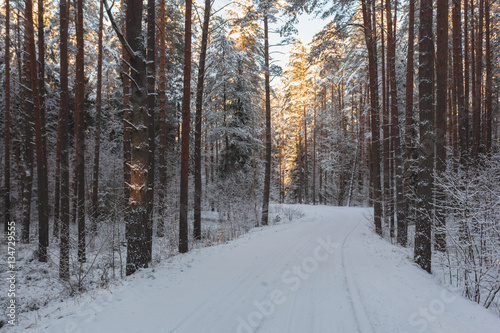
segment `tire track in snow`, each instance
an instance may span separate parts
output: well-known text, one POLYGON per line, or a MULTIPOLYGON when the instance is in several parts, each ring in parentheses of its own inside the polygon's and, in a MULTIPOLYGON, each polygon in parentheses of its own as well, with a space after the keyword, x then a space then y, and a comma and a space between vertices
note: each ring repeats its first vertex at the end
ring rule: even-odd
POLYGON ((359 290, 351 272, 347 264, 346 266, 345 253, 346 245, 348 241, 350 236, 353 232, 359 225, 362 222, 358 221, 358 223, 348 232, 343 241, 341 249, 341 264, 346 287, 348 293, 351 306, 355 317, 358 330, 361 333, 373 333, 374 331, 373 326, 370 321, 367 311, 366 307, 363 302, 360 296, 359 290))
MULTIPOLYGON (((219 308, 220 304, 227 303, 229 299, 238 300, 246 300, 253 301, 256 290, 260 287, 260 283, 256 283, 256 277, 262 278, 266 278, 267 273, 274 268, 282 266, 282 270, 276 272, 279 276, 278 283, 282 283, 281 278, 282 271, 288 268, 283 261, 283 258, 292 258, 301 254, 305 253, 310 246, 310 241, 307 237, 302 239, 296 239, 299 243, 291 241, 284 247, 280 248, 278 252, 261 256, 263 260, 257 263, 253 263, 244 270, 239 272, 232 280, 235 281, 233 285, 223 285, 219 287, 212 292, 210 297, 206 298, 201 305, 185 316, 183 320, 168 332, 173 333, 179 333, 188 332, 187 330, 192 324, 196 324, 199 320, 210 314, 214 309, 219 308)), ((233 313, 235 318, 242 314, 245 315, 245 312, 240 313, 239 309, 228 309, 224 316, 229 317, 228 313, 233 313)), ((256 333, 265 322, 267 318, 265 316, 254 329, 256 333)), ((247 312, 251 312, 255 310, 251 302, 252 306, 247 312)))

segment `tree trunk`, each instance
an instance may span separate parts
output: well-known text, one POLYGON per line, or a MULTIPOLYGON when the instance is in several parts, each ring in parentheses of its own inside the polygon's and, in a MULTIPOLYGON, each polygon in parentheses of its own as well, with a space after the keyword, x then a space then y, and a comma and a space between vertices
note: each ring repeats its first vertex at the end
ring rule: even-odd
POLYGON ((201 154, 202 128, 203 99, 204 87, 205 67, 208 39, 209 27, 211 12, 211 0, 205 0, 204 18, 202 32, 201 46, 199 62, 196 95, 195 135, 195 146, 194 153, 195 173, 194 206, 194 216, 193 235, 196 240, 201 240, 201 215, 202 183, 202 158, 201 154))
MULTIPOLYGON (((32 196, 33 176, 34 160, 32 124, 33 122, 33 105, 28 97, 29 93, 27 91, 24 103, 24 119, 23 152, 22 157, 24 160, 22 164, 22 184, 21 188, 22 202, 22 219, 21 242, 24 243, 29 243, 31 216, 31 206, 32 196)), ((31 83, 31 74, 26 60, 25 59, 24 69, 25 77, 23 81, 25 82, 25 87, 29 87, 31 83)), ((26 50, 28 46, 28 41, 26 41, 26 50)))
POLYGON ((83 0, 77 0, 76 42, 77 42, 76 68, 75 85, 75 123, 77 136, 76 141, 76 166, 75 164, 77 179, 77 204, 78 226, 78 259, 81 263, 86 261, 86 241, 85 218, 85 161, 84 157, 85 151, 85 136, 84 105, 85 94, 84 89, 85 78, 84 67, 84 42, 83 19, 83 0))
MULTIPOLYGON (((395 21, 393 26, 392 11, 390 1, 386 0, 388 32, 388 62, 389 72, 390 94, 391 118, 391 136, 394 156, 393 165, 395 173, 395 187, 392 187, 395 189, 396 205, 391 204, 391 208, 396 207, 396 214, 398 227, 398 231, 404 229, 403 225, 405 222, 405 213, 404 204, 405 206, 403 183, 403 160, 399 126, 399 116, 396 74, 396 38, 394 29, 396 25, 395 21)), ((391 209, 391 239, 394 235, 394 213, 391 209)))
POLYGON ((69 280, 69 227, 70 223, 69 190, 69 150, 68 142, 69 100, 68 77, 68 54, 67 50, 68 32, 68 6, 66 0, 60 0, 59 6, 60 10, 60 107, 60 117, 58 125, 58 132, 60 132, 60 216, 61 223, 60 238, 60 250, 59 273, 60 278, 64 280, 69 280))
POLYGON ((6 22, 5 39, 5 53, 4 57, 5 69, 5 131, 5 145, 4 184, 4 205, 5 203, 4 212, 4 232, 8 232, 8 227, 11 220, 11 185, 10 181, 11 175, 10 176, 11 164, 11 129, 10 98, 10 23, 10 0, 6 0, 5 18, 6 22))
POLYGON ((103 2, 100 0, 99 15, 98 49, 97 79, 96 96, 96 117, 94 145, 94 157, 93 178, 92 201, 93 212, 92 213, 92 232, 95 236, 97 233, 99 214, 99 200, 98 196, 99 188, 99 171, 100 147, 101 125, 102 99, 102 62, 103 54, 102 56, 103 48, 103 2))
MULTIPOLYGON (((390 176, 390 140, 389 136, 390 132, 390 119, 388 103, 388 72, 385 65, 388 64, 386 57, 387 48, 385 46, 385 33, 388 29, 384 28, 384 17, 383 13, 384 1, 381 0, 381 11, 380 15, 381 19, 381 65, 382 93, 382 149, 383 157, 382 155, 383 173, 383 193, 382 197, 383 203, 383 209, 384 223, 385 225, 389 224, 389 220, 391 212, 391 207, 392 203, 391 196, 391 190, 389 182, 390 176)), ((391 15, 387 11, 387 5, 390 0, 386 0, 386 12, 387 16, 391 15)))
POLYGON ((155 172, 155 153, 156 149, 155 140, 155 125, 154 121, 155 117, 156 91, 156 51, 155 53, 156 33, 155 0, 148 0, 147 5, 147 59, 146 63, 147 77, 147 102, 149 122, 148 127, 149 156, 148 175, 147 202, 147 212, 148 222, 146 226, 147 237, 148 261, 152 260, 152 241, 154 214, 155 172))
MULTIPOLYGON (((39 84, 40 106, 41 113, 43 146, 44 154, 47 158, 48 154, 47 153, 46 128, 46 119, 45 96, 45 57, 44 20, 44 0, 38 0, 38 10, 37 8, 38 16, 38 37, 37 41, 38 51, 38 80, 39 84)), ((48 171, 48 164, 43 167, 48 171)), ((47 211, 48 216, 50 211, 47 211)), ((47 192, 47 197, 49 194, 47 192)), ((47 159, 45 162, 47 163, 47 159)))
POLYGON ((463 131, 465 135, 462 139, 462 145, 461 158, 461 164, 464 165, 470 160, 469 152, 470 146, 469 117, 470 99, 469 100, 470 90, 470 50, 469 27, 468 29, 469 21, 469 11, 468 0, 464 0, 464 44, 464 67, 465 65, 464 73, 464 110, 463 117, 461 117, 461 121, 460 127, 463 131))
POLYGON ((414 45, 415 7, 414 0, 409 0, 409 21, 407 58, 405 102, 405 155, 406 157, 404 174, 405 182, 404 191, 407 197, 405 205, 405 220, 400 223, 398 219, 397 241, 401 246, 406 246, 407 242, 407 233, 408 221, 412 207, 415 203, 411 199, 410 201, 412 171, 410 170, 414 149, 414 143, 412 139, 415 135, 414 134, 413 100, 414 70, 414 45))
MULTIPOLYGON (((437 38, 436 42, 437 46, 436 55, 436 76, 440 79, 436 81, 436 135, 436 171, 437 175, 443 174, 446 170, 446 156, 447 102, 448 68, 448 7, 448 0, 437 0, 437 14, 436 18, 437 30, 437 38)), ((436 217, 435 240, 435 249, 442 252, 446 251, 446 222, 445 211, 442 204, 445 200, 445 195, 441 187, 436 187, 436 217)))
POLYGON ((415 240, 414 257, 417 264, 423 269, 430 273, 431 271, 431 229, 432 229, 434 172, 434 145, 435 141, 434 128, 433 89, 434 75, 433 77, 434 65, 434 46, 432 26, 433 26, 433 7, 432 0, 421 0, 420 13, 419 42, 419 97, 420 119, 420 137, 418 181, 417 194, 418 200, 417 207, 418 209, 415 232, 415 240))
POLYGON ((493 116, 492 99, 492 66, 491 57, 492 59, 491 46, 490 7, 493 2, 487 1, 485 4, 485 49, 486 69, 485 102, 485 109, 486 114, 485 121, 486 125, 485 136, 485 152, 490 154, 492 147, 492 120, 493 116))
MULTIPOLYGON (((130 86, 130 81, 129 76, 130 71, 129 64, 130 60, 126 49, 122 44, 122 64, 123 98, 123 170, 124 184, 130 183, 131 171, 129 165, 131 162, 131 129, 129 125, 131 121, 130 86)), ((130 196, 130 189, 128 186, 124 186, 124 202, 126 207, 130 196)), ((126 30, 127 20, 124 20, 122 27, 122 32, 125 36, 126 30)), ((126 0, 122 0, 122 8, 126 9, 127 5, 126 0)), ((126 16, 126 12, 124 16, 126 16)))
POLYGON ((160 56, 159 79, 159 90, 158 94, 159 102, 160 129, 159 140, 159 164, 158 168, 159 174, 158 196, 159 216, 157 228, 157 237, 164 237, 165 226, 164 223, 164 215, 167 178, 167 169, 165 156, 167 152, 167 128, 165 111, 166 103, 166 68, 165 64, 166 50, 165 23, 166 25, 165 12, 165 0, 160 0, 159 14, 160 18, 160 56))
POLYGON ((378 87, 377 66, 376 43, 376 35, 372 26, 372 5, 371 0, 361 0, 365 35, 365 40, 368 52, 368 61, 370 86, 371 126, 372 137, 371 140, 371 153, 372 159, 371 170, 372 188, 373 194, 372 194, 374 209, 374 220, 375 230, 378 235, 382 236, 382 228, 381 217, 382 213, 381 200, 381 185, 379 147, 379 102, 378 87))
POLYGON ((39 235, 39 262, 48 262, 47 250, 49 243, 48 208, 47 166, 45 153, 43 147, 44 138, 43 137, 44 130, 40 103, 38 75, 36 55, 36 49, 34 35, 33 13, 32 0, 27 0, 25 7, 25 28, 28 47, 26 49, 29 54, 27 59, 28 63, 30 81, 30 87, 32 90, 32 102, 35 121, 36 152, 37 170, 38 202, 39 225, 38 229, 39 235))
POLYGON ((272 153, 271 121, 270 83, 269 62, 269 39, 268 16, 268 12, 269 8, 265 8, 264 19, 264 41, 265 73, 265 114, 266 136, 265 170, 262 214, 261 225, 268 225, 269 213, 270 185, 271 181, 272 153))
POLYGON ((132 122, 129 124, 132 130, 132 159, 129 165, 131 172, 130 183, 126 183, 130 190, 130 195, 128 203, 128 217, 126 223, 127 253, 126 266, 126 276, 130 275, 139 269, 147 267, 150 256, 150 235, 148 225, 149 221, 147 211, 147 204, 149 156, 149 127, 150 120, 147 107, 148 93, 146 65, 146 52, 142 35, 142 24, 143 2, 139 0, 127 0, 126 15, 126 37, 121 33, 114 20, 106 0, 104 2, 108 16, 122 45, 125 49, 130 59, 131 79, 134 83, 131 87, 132 122))
POLYGON ((127 0, 126 17, 126 37, 130 50, 128 54, 130 60, 131 74, 131 79, 134 83, 131 87, 131 105, 132 111, 131 118, 132 122, 131 127, 131 169, 130 194, 128 205, 130 216, 127 222, 127 254, 126 275, 131 275, 138 269, 147 267, 149 256, 148 228, 147 203, 148 170, 149 164, 149 135, 148 131, 149 121, 147 102, 148 97, 145 50, 142 34, 142 22, 143 4, 141 0, 127 0))
POLYGON ((61 114, 61 108, 59 109, 58 118, 57 140, 56 147, 55 175, 54 204, 54 214, 53 235, 55 238, 59 238, 60 220, 60 203, 61 173, 61 161, 60 163, 61 155, 61 131, 59 123, 61 122, 62 115, 61 114))
POLYGON ((475 163, 481 151, 481 117, 482 105, 481 101, 482 93, 482 51, 483 29, 483 16, 484 0, 479 0, 479 16, 478 31, 475 37, 476 48, 475 53, 475 74, 473 98, 473 116, 472 114, 473 125, 472 134, 473 132, 472 143, 473 143, 472 156, 475 163))
POLYGON ((461 0, 453 0, 453 9, 452 13, 453 21, 453 70, 455 77, 454 86, 455 84, 458 113, 458 130, 459 134, 458 136, 460 151, 460 164, 465 166, 468 147, 467 137, 468 135, 468 116, 465 101, 464 88, 463 67, 462 44, 461 9, 461 0))
POLYGON ((186 0, 185 19, 185 35, 184 58, 184 80, 183 93, 182 116, 182 140, 181 163, 180 192, 180 209, 179 232, 179 252, 184 253, 188 251, 188 196, 189 174, 189 158, 190 124, 190 114, 191 72, 191 26, 192 4, 192 0, 186 0))

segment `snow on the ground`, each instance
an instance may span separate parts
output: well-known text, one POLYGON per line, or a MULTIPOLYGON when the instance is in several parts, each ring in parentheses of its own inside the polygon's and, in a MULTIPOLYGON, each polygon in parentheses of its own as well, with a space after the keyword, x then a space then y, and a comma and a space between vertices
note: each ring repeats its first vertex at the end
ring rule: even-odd
POLYGON ((247 333, 251 332, 288 333, 360 332, 401 333, 419 332, 488 333, 500 332, 500 319, 478 305, 439 285, 434 278, 421 270, 409 260, 407 250, 392 245, 374 234, 367 216, 371 214, 370 209, 315 206, 296 206, 306 214, 303 218, 294 222, 256 229, 236 240, 222 245, 192 250, 186 254, 175 256, 153 268, 143 270, 106 290, 100 290, 31 312, 21 314, 18 328, 9 328, 12 332, 153 333, 157 332, 196 333, 247 333))

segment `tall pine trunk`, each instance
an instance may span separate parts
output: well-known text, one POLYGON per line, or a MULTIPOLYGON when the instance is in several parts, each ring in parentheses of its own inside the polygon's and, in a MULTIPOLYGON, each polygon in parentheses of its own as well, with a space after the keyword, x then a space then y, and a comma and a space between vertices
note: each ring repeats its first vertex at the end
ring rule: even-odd
POLYGON ((76 162, 77 202, 78 230, 78 259, 81 263, 86 261, 86 251, 85 208, 85 133, 84 110, 84 103, 85 95, 84 86, 85 82, 84 63, 84 42, 83 19, 83 0, 77 0, 76 42, 77 42, 76 68, 75 85, 75 133, 77 134, 75 151, 76 155, 76 162))
POLYGON ((148 222, 146 227, 147 237, 148 261, 152 260, 152 239, 154 215, 155 172, 155 153, 156 149, 155 140, 155 124, 156 84, 156 51, 155 47, 156 37, 156 33, 155 0, 148 0, 147 5, 147 59, 146 63, 147 77, 147 102, 149 122, 148 126, 149 158, 148 173, 147 204, 147 212, 148 222))
POLYGON ((486 129, 484 134, 485 136, 485 152, 490 154, 492 147, 492 129, 493 107, 492 84, 492 64, 491 57, 492 59, 491 46, 490 7, 493 3, 488 0, 482 0, 486 1, 485 6, 485 51, 485 57, 486 61, 485 68, 486 74, 485 97, 485 109, 486 114, 485 121, 485 127, 486 129))
POLYGON ((481 124, 482 102, 482 61, 483 51, 482 47, 483 37, 484 0, 479 0, 479 4, 478 13, 479 19, 477 31, 477 35, 475 37, 475 71, 473 93, 472 136, 472 156, 474 160, 474 163, 477 162, 478 156, 482 152, 481 135, 481 124))
MULTIPOLYGON (((381 62, 382 110, 382 150, 383 158, 382 156, 383 174, 383 195, 382 193, 383 206, 384 224, 388 224, 390 219, 392 202, 391 197, 391 190, 389 181, 390 177, 390 120, 388 102, 388 72, 387 68, 388 62, 386 58, 387 50, 385 43, 385 34, 387 30, 384 25, 384 0, 381 0, 381 11, 380 15, 381 21, 381 62)), ((386 0, 385 5, 386 11, 389 0, 386 0)))
POLYGON ((5 122, 5 128, 4 132, 5 138, 5 145, 4 184, 4 232, 8 231, 9 222, 11 221, 11 185, 10 181, 11 175, 10 176, 11 164, 11 125, 10 102, 10 27, 10 0, 6 0, 5 18, 6 22, 4 59, 5 67, 5 122))
POLYGON ((33 23, 33 4, 30 0, 26 0, 25 15, 26 19, 25 24, 26 37, 28 41, 28 54, 27 58, 30 75, 30 86, 32 93, 33 112, 35 117, 36 162, 37 169, 38 191, 38 258, 40 262, 48 262, 47 250, 49 243, 48 195, 47 178, 47 160, 43 146, 44 139, 42 134, 46 131, 43 128, 42 111, 40 105, 40 86, 38 81, 35 40, 35 35, 33 23))
POLYGON ((378 86, 376 44, 376 35, 372 23, 372 5, 371 0, 361 0, 363 16, 365 39, 368 52, 368 60, 370 88, 371 125, 371 152, 372 162, 371 166, 372 200, 374 207, 374 220, 375 230, 378 235, 382 235, 382 227, 381 218, 382 214, 381 199, 382 193, 381 188, 379 142, 380 137, 379 132, 379 103, 378 86))
MULTIPOLYGON (((22 184, 21 189, 22 201, 22 221, 21 242, 26 243, 30 243, 31 213, 34 162, 34 147, 33 128, 34 118, 33 114, 34 102, 33 91, 31 91, 32 79, 32 70, 30 64, 30 38, 24 38, 24 43, 23 47, 26 52, 18 52, 18 60, 21 84, 19 89, 23 94, 22 106, 24 107, 22 119, 23 124, 22 143, 22 184)), ((20 31, 22 29, 18 26, 18 46, 21 50, 21 42, 20 31)), ((29 22, 26 19, 25 26, 29 22)))
MULTIPOLYGON (((44 20, 44 0, 38 0, 38 7, 37 12, 38 24, 37 28, 38 36, 37 42, 38 52, 38 79, 40 100, 40 104, 42 128, 42 139, 43 137, 42 147, 44 151, 44 156, 48 157, 47 151, 46 120, 45 93, 45 48, 44 27, 45 29, 44 20)), ((48 164, 43 167, 48 171, 48 164)), ((50 209, 47 213, 49 214, 50 209)), ((47 197, 49 194, 47 192, 47 197)), ((45 162, 47 163, 47 159, 45 162)))
POLYGON ((99 10, 99 21, 98 44, 98 53, 97 76, 96 99, 96 117, 94 145, 94 155, 92 201, 92 231, 95 236, 97 233, 99 214, 99 200, 98 196, 99 188, 99 171, 100 147, 101 125, 102 101, 102 64, 103 54, 102 56, 103 48, 103 2, 101 0, 99 10))
POLYGON ((463 27, 464 35, 464 71, 464 113, 460 120, 460 127, 463 131, 465 135, 462 139, 462 144, 461 159, 462 166, 467 164, 470 160, 469 152, 470 148, 469 114, 470 106, 470 72, 471 68, 470 57, 470 53, 471 45, 470 47, 469 28, 469 7, 468 0, 464 0, 464 29, 463 27))
POLYGON ((433 216, 434 157, 434 146, 435 142, 434 127, 433 93, 434 73, 434 57, 433 22, 433 0, 421 0, 420 13, 419 40, 419 98, 420 120, 420 139, 418 171, 417 200, 417 215, 415 233, 415 238, 414 257, 417 264, 423 269, 430 273, 431 269, 431 233, 433 216))
POLYGON ((401 246, 406 246, 407 242, 407 233, 408 221, 415 202, 409 198, 411 198, 412 174, 411 166, 414 153, 414 142, 413 138, 415 137, 413 110, 413 102, 414 68, 414 42, 415 38, 414 34, 415 18, 415 7, 414 0, 409 0, 409 17, 408 40, 407 58, 405 102, 405 157, 406 155, 404 175, 405 180, 404 189, 407 199, 405 203, 405 221, 398 221, 397 234, 397 241, 401 246))
MULTIPOLYGON (((391 137, 394 157, 395 185, 395 191, 396 205, 392 204, 391 206, 396 208, 396 215, 398 227, 398 231, 405 232, 402 224, 405 224, 405 219, 403 179, 403 161, 399 125, 399 115, 396 74, 396 24, 393 20, 391 5, 389 0, 385 3, 387 7, 388 55, 389 79, 390 93, 391 121, 391 137)), ((391 215, 391 237, 394 237, 394 212, 391 215)))
POLYGON ((461 0, 453 0, 452 20, 453 30, 453 70, 455 77, 454 83, 456 91, 457 106, 458 112, 458 137, 460 153, 460 164, 465 165, 468 147, 467 137, 468 129, 468 117, 465 102, 464 87, 463 66, 462 39, 461 0))
POLYGON ((268 15, 269 8, 266 7, 264 15, 264 36, 265 78, 265 110, 266 142, 265 165, 264 187, 262 212, 261 225, 268 225, 269 213, 270 185, 271 180, 272 148, 271 125, 271 110, 270 95, 269 50, 269 38, 268 15))
POLYGON ((194 238, 198 240, 201 239, 201 210, 202 188, 202 159, 201 152, 202 130, 202 117, 203 101, 204 83, 206 58, 211 10, 211 0, 205 0, 204 18, 202 32, 201 46, 198 70, 196 97, 195 131, 195 146, 194 155, 195 173, 194 206, 194 219, 193 234, 194 238))
MULTIPOLYGON (((130 182, 131 172, 129 165, 131 162, 131 128, 129 124, 131 123, 130 84, 130 71, 129 64, 130 60, 125 46, 122 44, 122 75, 123 97, 123 172, 124 184, 129 183, 130 182)), ((130 189, 128 186, 124 186, 124 202, 126 207, 130 194, 130 189)), ((122 26, 122 34, 125 35, 126 33, 127 20, 124 18, 122 26)), ((122 0, 122 8, 124 8, 125 12, 123 16, 126 16, 127 0, 122 0)))
POLYGON ((129 165, 131 172, 130 183, 126 183, 130 190, 126 218, 127 257, 126 262, 126 276, 131 275, 139 269, 147 267, 150 256, 151 233, 149 232, 148 203, 148 170, 150 165, 149 160, 149 125, 150 121, 147 104, 148 96, 146 59, 146 51, 142 34, 142 24, 143 4, 142 0, 127 0, 126 13, 126 33, 124 37, 113 18, 111 11, 106 1, 104 3, 109 18, 116 33, 130 60, 131 79, 134 83, 131 87, 131 97, 130 101, 132 109, 130 126, 131 130, 131 161, 129 165))
POLYGON ((160 0, 159 10, 160 22, 159 33, 160 44, 159 89, 158 93, 159 103, 159 119, 160 123, 159 146, 159 163, 158 167, 159 175, 158 198, 159 208, 158 212, 159 216, 157 227, 157 237, 163 237, 165 229, 164 214, 166 202, 165 198, 166 194, 167 172, 166 160, 167 146, 167 127, 165 110, 166 104, 166 66, 165 61, 166 53, 165 26, 166 22, 165 15, 165 0, 160 0))
POLYGON ((192 0, 186 0, 185 19, 185 23, 184 68, 182 114, 181 163, 180 188, 180 208, 179 231, 179 252, 184 253, 188 251, 188 201, 189 169, 189 152, 190 130, 190 108, 191 78, 191 26, 192 4, 192 0))
MULTIPOLYGON (((436 23, 437 23, 436 76, 439 78, 436 82, 436 143, 436 172, 438 176, 442 174, 446 171, 446 147, 447 113, 448 59, 448 0, 437 0, 437 10, 436 23)), ((446 222, 445 211, 442 204, 445 200, 445 195, 442 188, 436 187, 436 217, 435 240, 435 249, 439 251, 444 252, 446 248, 446 222)))
POLYGON ((35 123, 36 156, 37 170, 38 201, 37 199, 39 226, 38 225, 39 238, 38 258, 40 262, 48 262, 48 255, 47 251, 49 243, 48 206, 47 165, 45 153, 43 146, 44 139, 43 136, 44 131, 43 127, 42 112, 40 102, 40 97, 36 53, 34 34, 33 13, 32 0, 27 0, 25 6, 25 28, 27 41, 27 50, 28 54, 27 58, 29 71, 30 85, 32 93, 31 97, 35 123))
POLYGON ((147 267, 149 257, 148 250, 148 240, 147 225, 149 221, 147 214, 147 197, 149 154, 149 135, 148 131, 149 121, 147 102, 148 97, 145 52, 145 48, 142 36, 142 22, 143 4, 141 0, 127 0, 126 17, 126 41, 129 45, 128 56, 130 60, 131 74, 131 81, 135 83, 131 85, 131 162, 130 167, 131 173, 130 186, 130 195, 128 205, 128 215, 126 227, 127 231, 127 252, 126 275, 131 275, 138 269, 147 267))
POLYGON ((70 213, 69 190, 69 147, 68 143, 69 117, 69 99, 68 76, 68 6, 66 0, 60 0, 59 4, 60 12, 60 93, 60 116, 58 124, 58 128, 60 144, 60 219, 61 223, 60 238, 60 250, 59 273, 60 278, 64 280, 69 280, 69 237, 70 213))

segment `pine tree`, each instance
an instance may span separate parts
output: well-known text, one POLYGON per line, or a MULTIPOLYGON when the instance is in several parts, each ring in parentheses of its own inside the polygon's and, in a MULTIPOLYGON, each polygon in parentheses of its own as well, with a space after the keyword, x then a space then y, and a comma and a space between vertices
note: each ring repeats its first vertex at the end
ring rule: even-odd
POLYGON ((374 207, 374 218, 375 230, 377 234, 382 235, 382 227, 381 218, 382 214, 381 199, 382 196, 380 170, 379 149, 379 103, 377 69, 376 40, 376 35, 374 29, 375 22, 372 23, 372 4, 371 0, 362 0, 362 5, 365 39, 368 52, 368 66, 370 85, 371 126, 371 151, 372 161, 371 165, 372 199, 374 207))
POLYGON ((11 178, 10 174, 11 166, 11 128, 10 99, 11 95, 10 84, 10 0, 6 0, 5 19, 6 24, 5 35, 5 52, 4 56, 5 68, 5 129, 5 147, 4 178, 4 199, 5 203, 4 218, 4 232, 8 232, 8 226, 11 219, 11 178))
POLYGON ((68 77, 68 6, 66 0, 60 0, 59 6, 60 18, 60 75, 61 79, 60 86, 60 100, 59 109, 60 107, 58 126, 58 142, 60 149, 60 218, 61 224, 60 229, 60 246, 59 277, 64 280, 69 280, 70 273, 69 268, 70 213, 69 192, 69 149, 68 144, 69 100, 68 77))
POLYGON ((106 10, 116 33, 130 60, 132 86, 131 91, 132 122, 129 124, 131 128, 132 149, 130 169, 131 173, 130 184, 126 183, 130 190, 126 220, 127 254, 126 275, 130 275, 139 269, 147 267, 150 256, 150 250, 151 235, 148 231, 147 197, 149 159, 149 116, 147 107, 148 89, 147 91, 146 50, 142 35, 142 25, 143 3, 137 0, 127 0, 126 13, 126 36, 123 35, 114 20, 109 7, 105 1, 106 10))
MULTIPOLYGON (((437 45, 436 56, 436 76, 440 79, 436 81, 436 141, 436 173, 439 175, 446 171, 446 135, 447 123, 446 119, 447 113, 447 109, 448 63, 448 0, 439 0, 437 3, 437 34, 436 41, 437 45)), ((436 210, 435 249, 444 253, 446 249, 446 213, 440 205, 437 205, 436 210)), ((437 187, 436 194, 436 202, 442 202, 445 200, 444 193, 437 187)))
POLYGON ((100 159, 101 125, 102 101, 102 82, 103 36, 103 0, 100 0, 99 13, 98 51, 97 77, 96 98, 96 117, 94 145, 94 163, 93 174, 92 197, 92 220, 93 218, 92 227, 92 231, 94 235, 96 235, 98 226, 99 213, 99 175, 100 159))
POLYGON ((417 205, 418 213, 416 222, 414 255, 416 263, 423 269, 430 273, 431 271, 431 235, 433 215, 434 158, 434 152, 435 146, 433 96, 434 74, 434 41, 432 29, 433 25, 433 4, 431 0, 422 0, 420 8, 419 45, 419 94, 420 124, 420 136, 418 180, 417 192, 418 200, 417 205))
POLYGON ((182 141, 181 164, 180 186, 179 241, 179 252, 184 253, 188 251, 188 195, 189 173, 189 155, 190 133, 190 105, 191 83, 191 26, 192 4, 192 0, 186 0, 185 18, 184 61, 184 78, 182 110, 182 141))
POLYGON ((77 10, 76 33, 77 46, 76 65, 75 90, 75 132, 76 136, 75 141, 75 167, 77 195, 78 234, 78 259, 81 263, 86 261, 86 241, 85 218, 85 132, 84 109, 85 92, 84 89, 85 82, 84 63, 84 42, 83 19, 83 0, 77 0, 77 10))
POLYGON ((193 230, 194 238, 198 240, 201 239, 201 212, 202 182, 201 157, 202 123, 204 88, 206 60, 211 10, 211 0, 206 0, 205 3, 201 42, 201 46, 198 69, 198 76, 196 94, 196 105, 195 128, 195 148, 194 152, 195 174, 194 205, 194 223, 193 230))

